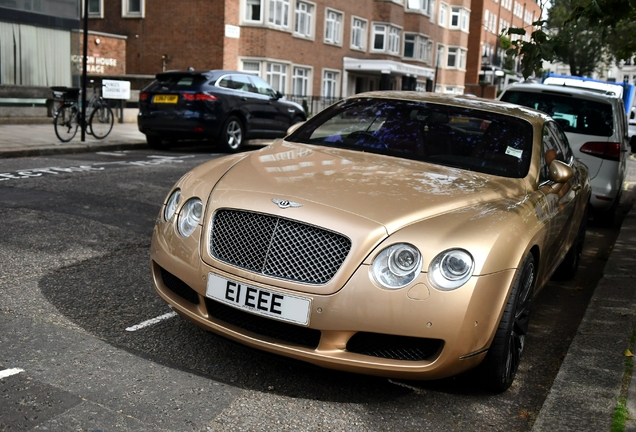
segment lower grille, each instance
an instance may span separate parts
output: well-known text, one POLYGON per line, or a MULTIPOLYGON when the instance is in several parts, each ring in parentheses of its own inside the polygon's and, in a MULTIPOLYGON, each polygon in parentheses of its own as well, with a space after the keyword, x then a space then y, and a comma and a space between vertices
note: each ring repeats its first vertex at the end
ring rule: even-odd
POLYGON ((169 272, 162 268, 161 269, 161 277, 165 286, 169 289, 174 293, 182 298, 187 301, 194 304, 199 304, 199 294, 195 291, 184 282, 169 272))
POLYGON ((350 352, 387 359, 411 361, 420 361, 429 359, 438 352, 443 342, 437 339, 431 339, 363 332, 357 332, 348 342, 346 348, 350 352))
POLYGON ((262 317, 228 306, 216 301, 206 298, 206 305, 210 316, 217 319, 250 332, 293 344, 314 349, 318 346, 321 335, 320 331, 262 317))

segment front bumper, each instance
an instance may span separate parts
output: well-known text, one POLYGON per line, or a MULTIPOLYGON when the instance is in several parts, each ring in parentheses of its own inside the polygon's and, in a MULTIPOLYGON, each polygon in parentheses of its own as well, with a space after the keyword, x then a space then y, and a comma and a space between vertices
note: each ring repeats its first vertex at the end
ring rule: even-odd
POLYGON ((255 348, 304 361, 323 367, 352 372, 407 379, 435 379, 454 375, 472 368, 481 362, 494 335, 515 274, 514 269, 474 278, 458 290, 443 292, 431 287, 424 272, 411 286, 398 290, 381 289, 371 282, 368 266, 362 265, 338 292, 328 295, 311 294, 281 288, 256 278, 250 279, 222 271, 202 262, 194 248, 185 254, 170 252, 153 235, 152 252, 152 273, 157 292, 178 313, 203 328, 255 348), (310 321, 307 327, 277 321, 234 309, 205 297, 207 279, 209 272, 242 283, 283 293, 303 296, 311 299, 310 321))

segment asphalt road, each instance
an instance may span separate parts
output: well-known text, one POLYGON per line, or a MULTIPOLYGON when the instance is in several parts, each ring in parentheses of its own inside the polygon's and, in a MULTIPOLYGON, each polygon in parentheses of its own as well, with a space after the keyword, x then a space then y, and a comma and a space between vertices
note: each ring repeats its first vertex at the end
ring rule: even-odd
MULTIPOLYGON (((196 148, 169 152, 134 151, 0 160, 0 370, 13 370, 17 373, 0 380, 0 430, 166 430, 336 430, 525 431, 530 430, 573 337, 618 233, 618 223, 612 228, 589 225, 583 260, 577 279, 566 283, 552 282, 537 297, 526 349, 517 379, 509 391, 495 396, 481 390, 470 374, 436 382, 410 382, 333 372, 252 351, 205 332, 174 315, 153 290, 149 267, 149 251, 152 228, 162 202, 174 182, 192 167, 217 156, 196 148)), ((623 215, 624 206, 620 208, 617 223, 623 215)))

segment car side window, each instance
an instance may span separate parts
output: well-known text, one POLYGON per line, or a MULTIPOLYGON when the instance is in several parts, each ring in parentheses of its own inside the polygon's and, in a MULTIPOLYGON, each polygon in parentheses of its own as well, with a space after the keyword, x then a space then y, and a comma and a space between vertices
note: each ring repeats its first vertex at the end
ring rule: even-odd
POLYGON ((220 87, 236 90, 243 92, 256 92, 256 90, 247 76, 239 75, 228 75, 219 80, 217 84, 220 87))
POLYGON ((555 136, 550 129, 549 122, 544 125, 542 133, 542 152, 539 183, 543 183, 549 180, 549 164, 555 159, 565 162, 564 155, 562 149, 559 145, 555 136))
POLYGON ((250 78, 259 94, 271 97, 274 97, 277 93, 272 89, 268 83, 260 78, 252 76, 250 78))
POLYGON ((563 157, 562 161, 569 164, 573 156, 573 153, 569 145, 569 142, 567 137, 561 128, 555 123, 550 122, 546 124, 554 136, 556 145, 560 148, 563 157))

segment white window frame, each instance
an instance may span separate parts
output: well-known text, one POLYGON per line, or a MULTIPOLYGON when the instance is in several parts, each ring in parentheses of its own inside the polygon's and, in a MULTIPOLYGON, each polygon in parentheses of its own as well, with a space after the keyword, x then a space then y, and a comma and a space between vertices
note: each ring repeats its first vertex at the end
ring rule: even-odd
POLYGON ((448 47, 446 57, 446 68, 451 69, 457 69, 458 67, 458 58, 459 54, 458 52, 459 48, 457 47, 448 47), (451 64, 451 63, 451 58, 453 62, 453 64, 451 64))
POLYGON ((429 15, 430 21, 431 23, 435 22, 436 15, 435 13, 436 9, 435 8, 436 4, 436 0, 429 0, 429 15))
POLYGON ((253 59, 243 59, 240 61, 241 67, 241 71, 247 73, 255 75, 260 77, 261 72, 262 68, 262 62, 261 60, 253 59), (249 64, 253 66, 256 66, 256 68, 245 68, 246 64, 249 64))
POLYGON ((445 57, 446 50, 445 49, 445 45, 437 43, 436 60, 436 65, 441 68, 445 68, 446 66, 443 61, 445 57))
POLYGON ((272 88, 276 91, 278 91, 284 94, 287 93, 287 82, 288 64, 279 62, 271 61, 266 62, 265 79, 272 88))
POLYGON ((400 51, 401 29, 393 26, 389 26, 389 36, 387 50, 389 54, 399 55, 400 51))
POLYGON ((388 24, 375 23, 371 26, 373 27, 372 34, 372 38, 371 51, 378 52, 385 52, 387 46, 387 42, 388 24), (376 47, 376 40, 378 36, 382 36, 382 42, 381 47, 376 47))
POLYGON ((131 0, 122 0, 122 18, 145 18, 145 0, 139 0, 140 7, 138 11, 130 11, 130 4, 131 0))
POLYGON ((445 3, 440 3, 439 8, 438 25, 441 27, 447 27, 448 15, 448 5, 445 3))
POLYGON ((460 28, 460 24, 461 14, 462 8, 457 6, 451 6, 450 10, 449 29, 453 29, 455 30, 460 28))
POLYGON ((419 37, 419 35, 411 33, 405 33, 403 38, 404 42, 403 55, 404 58, 416 60, 417 58, 417 45, 419 37), (412 38, 412 42, 410 40, 408 43, 413 45, 412 50, 413 54, 412 58, 407 56, 407 51, 406 47, 407 43, 407 39, 409 39, 412 38))
POLYGON ((268 25, 277 28, 289 29, 290 25, 290 0, 267 0, 268 4, 268 9, 267 7, 268 14, 267 21, 268 25))
POLYGON ((340 71, 331 69, 323 69, 322 75, 321 86, 321 96, 324 98, 335 98, 339 97, 340 91, 339 87, 340 79, 340 71))
POLYGON ((303 37, 304 38, 313 39, 314 35, 314 26, 315 20, 314 18, 316 7, 314 3, 299 0, 296 3, 294 13, 294 35, 303 37), (301 24, 304 28, 300 28, 301 24))
POLYGON ((311 96, 312 90, 311 81, 312 83, 312 68, 307 66, 292 65, 292 72, 291 95, 300 97, 304 97, 311 96), (302 89, 300 93, 296 92, 298 85, 302 89), (298 72, 303 71, 302 74, 298 72))
MULTIPOLYGON (((104 16, 104 7, 103 0, 95 0, 98 5, 98 10, 97 12, 93 11, 90 10, 90 3, 89 1, 89 6, 88 17, 91 18, 103 18, 104 16)), ((84 2, 81 2, 82 6, 82 11, 84 8, 84 2)))
POLYGON ((464 8, 463 7, 461 11, 460 22, 460 27, 461 31, 468 32, 469 32, 470 20, 470 11, 464 8))
POLYGON ((342 37, 344 17, 344 12, 329 8, 327 8, 325 12, 325 20, 324 43, 333 45, 342 46, 342 37))
POLYGON ((244 10, 242 16, 244 21, 242 22, 255 24, 258 23, 263 24, 264 6, 264 0, 243 0, 242 3, 244 10), (251 18, 252 7, 251 9, 250 5, 258 5, 260 11, 259 15, 259 19, 255 20, 251 18))
POLYGON ((458 51, 459 55, 458 61, 459 59, 458 68, 460 70, 466 70, 467 50, 463 48, 460 47, 458 51))
POLYGON ((367 43, 367 37, 368 21, 362 18, 356 16, 352 16, 351 31, 351 49, 363 51, 366 51, 367 43), (359 39, 359 43, 356 43, 356 38, 359 39))
POLYGON ((405 6, 407 12, 417 12, 428 16, 430 13, 430 5, 429 0, 408 0, 405 6))

